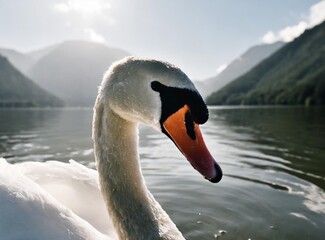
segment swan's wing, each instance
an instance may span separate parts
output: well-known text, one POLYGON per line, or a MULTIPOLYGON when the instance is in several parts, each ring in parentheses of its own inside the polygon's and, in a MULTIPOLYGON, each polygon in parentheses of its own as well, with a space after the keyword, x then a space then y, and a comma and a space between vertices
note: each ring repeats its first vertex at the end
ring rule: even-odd
POLYGON ((96 171, 87 168, 75 162, 68 164, 55 162, 39 163, 27 162, 29 163, 11 165, 0 159, 0 239, 111 239, 101 233, 111 232, 106 235, 116 236, 114 230, 110 229, 108 222, 106 226, 104 225, 108 218, 104 204, 99 192, 96 175, 96 171))

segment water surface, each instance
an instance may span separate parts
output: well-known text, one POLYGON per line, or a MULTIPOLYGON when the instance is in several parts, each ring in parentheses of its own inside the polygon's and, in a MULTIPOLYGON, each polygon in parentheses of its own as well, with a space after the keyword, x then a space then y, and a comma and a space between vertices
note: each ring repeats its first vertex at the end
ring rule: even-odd
MULTIPOLYGON (((190 165, 179 152, 172 142, 163 135, 145 126, 140 126, 140 145, 141 163, 147 184, 155 197, 169 214, 187 239, 304 239, 324 239, 325 231, 325 108, 275 107, 265 108, 210 108, 210 120, 201 127, 208 147, 223 169, 224 177, 219 184, 213 184, 203 179, 190 165)), ((0 157, 4 157, 10 162, 55 160, 67 162, 71 158, 93 168, 94 164, 91 136, 91 123, 92 113, 91 109, 60 109, 56 110, 0 110, 0 157)))

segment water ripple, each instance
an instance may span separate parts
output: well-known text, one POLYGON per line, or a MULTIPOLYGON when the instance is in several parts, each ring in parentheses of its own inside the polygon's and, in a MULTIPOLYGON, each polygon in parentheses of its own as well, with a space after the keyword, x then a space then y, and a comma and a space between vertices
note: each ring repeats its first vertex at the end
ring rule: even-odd
POLYGON ((231 177, 233 178, 251 182, 260 184, 268 186, 274 189, 290 192, 293 190, 288 186, 287 186, 272 182, 269 182, 261 180, 251 178, 240 176, 228 174, 225 174, 225 176, 231 177))

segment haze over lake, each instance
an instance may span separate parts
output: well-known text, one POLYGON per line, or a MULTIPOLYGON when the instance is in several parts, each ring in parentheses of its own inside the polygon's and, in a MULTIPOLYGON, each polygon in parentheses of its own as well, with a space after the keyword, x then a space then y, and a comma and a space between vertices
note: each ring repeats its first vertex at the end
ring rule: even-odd
MULTIPOLYGON (((212 154, 224 170, 224 177, 219 184, 212 184, 202 178, 190 165, 166 136, 142 125, 140 127, 140 154, 143 171, 148 187, 182 232, 187 239, 279 239, 323 239, 325 232, 325 170, 324 166, 325 148, 325 109, 321 107, 306 108, 302 107, 251 107, 247 108, 237 107, 210 108, 210 119, 202 128, 206 142, 212 154)), ((0 157, 4 157, 10 162, 58 160, 66 162, 71 158, 91 168, 95 167, 92 147, 91 132, 92 109, 80 109, 22 110, 0 110, 0 157)))

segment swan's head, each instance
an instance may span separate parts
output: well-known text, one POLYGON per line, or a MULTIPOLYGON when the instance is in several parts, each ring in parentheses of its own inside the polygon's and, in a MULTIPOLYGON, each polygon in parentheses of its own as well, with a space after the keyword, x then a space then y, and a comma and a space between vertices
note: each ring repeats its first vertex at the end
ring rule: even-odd
POLYGON ((168 63, 150 59, 128 57, 114 64, 105 75, 100 91, 100 95, 115 113, 127 120, 133 122, 142 122, 152 126, 167 135, 175 144, 195 169, 211 182, 219 182, 222 177, 222 173, 221 169, 209 152, 204 142, 199 126, 208 120, 208 109, 202 98, 189 78, 178 68, 168 63))

